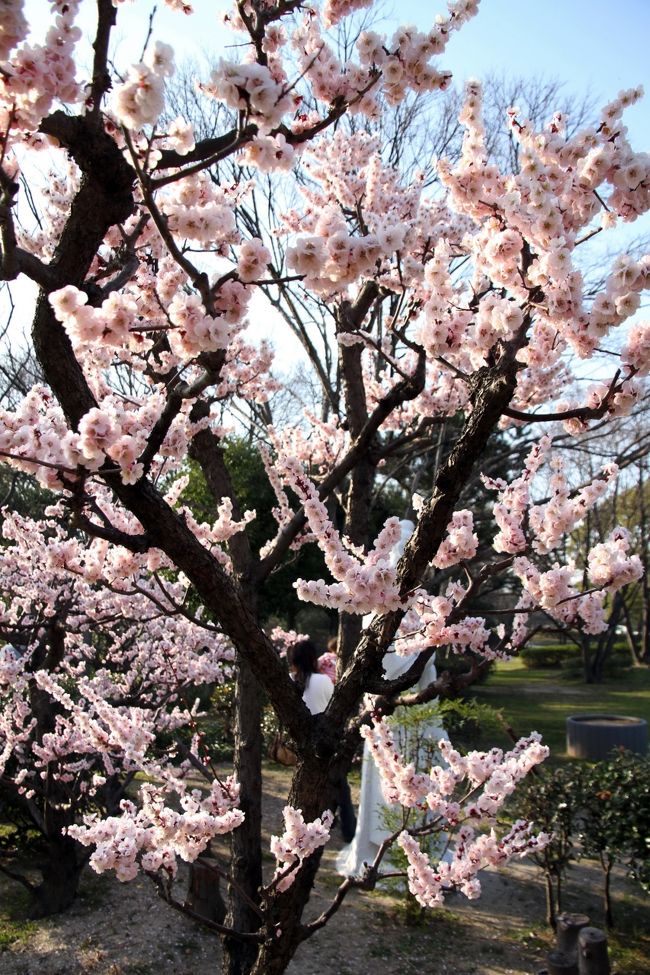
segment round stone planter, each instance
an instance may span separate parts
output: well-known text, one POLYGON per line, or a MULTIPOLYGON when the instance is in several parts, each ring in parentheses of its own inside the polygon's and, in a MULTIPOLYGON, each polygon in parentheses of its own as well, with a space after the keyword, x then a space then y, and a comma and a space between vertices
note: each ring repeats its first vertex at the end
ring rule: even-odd
POLYGON ((638 754, 645 754, 647 749, 648 735, 647 722, 640 718, 609 714, 581 714, 567 717, 566 721, 567 743, 567 752, 569 756, 587 759, 594 761, 607 758, 614 748, 621 747, 638 754))

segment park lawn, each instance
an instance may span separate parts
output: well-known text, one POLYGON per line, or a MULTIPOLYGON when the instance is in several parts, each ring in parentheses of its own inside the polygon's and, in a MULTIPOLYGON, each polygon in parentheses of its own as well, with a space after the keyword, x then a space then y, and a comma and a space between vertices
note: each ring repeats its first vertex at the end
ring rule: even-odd
MULTIPOLYGON (((561 670, 549 669, 526 669, 519 660, 498 663, 484 685, 474 688, 473 692, 477 700, 498 709, 516 736, 526 735, 533 730, 540 732, 545 743, 551 748, 551 761, 562 762, 567 760, 565 726, 566 717, 575 713, 604 712, 644 718, 650 722, 650 668, 628 669, 617 678, 610 678, 600 685, 588 685, 578 679, 564 677, 561 670)), ((509 742, 504 732, 501 746, 509 742)))

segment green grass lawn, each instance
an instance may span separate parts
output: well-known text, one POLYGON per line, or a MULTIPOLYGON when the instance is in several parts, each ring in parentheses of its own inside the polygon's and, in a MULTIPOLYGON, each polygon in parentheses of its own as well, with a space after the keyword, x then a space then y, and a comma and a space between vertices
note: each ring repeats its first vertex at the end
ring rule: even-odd
MULTIPOLYGON (((478 700, 499 709, 516 735, 521 736, 535 730, 541 733, 545 742, 551 749, 551 759, 557 761, 566 761, 565 718, 576 713, 595 712, 613 713, 644 718, 650 722, 650 668, 628 669, 619 677, 609 679, 598 685, 588 685, 579 680, 566 678, 559 669, 526 669, 519 659, 498 664, 484 685, 475 688, 473 692, 478 700)), ((504 732, 501 745, 507 744, 508 739, 504 732)))

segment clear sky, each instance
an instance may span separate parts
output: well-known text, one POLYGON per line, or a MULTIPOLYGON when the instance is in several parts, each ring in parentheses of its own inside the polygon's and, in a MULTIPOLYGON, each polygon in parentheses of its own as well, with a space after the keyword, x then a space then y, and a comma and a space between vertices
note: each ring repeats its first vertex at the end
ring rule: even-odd
MULTIPOLYGON (((644 84, 647 98, 625 114, 635 148, 650 150, 650 0, 481 0, 479 14, 452 38, 442 61, 459 83, 470 76, 480 78, 493 71, 528 77, 542 75, 566 81, 568 90, 580 95, 593 94, 604 103, 610 100, 620 89, 644 84)), ((393 4, 394 18, 425 28, 443 5, 436 0, 401 0, 393 4)))
MULTIPOLYGON (((524 77, 546 76, 566 81, 567 90, 579 95, 590 94, 605 103, 622 88, 645 84, 647 98, 625 115, 635 148, 650 150, 650 0, 481 0, 479 14, 452 38, 440 64, 453 72, 456 82, 498 71, 524 77)), ((191 0, 196 15, 189 17, 169 11, 161 0, 135 0, 118 8, 118 57, 121 67, 138 58, 147 30, 149 13, 157 6, 154 35, 176 47, 178 60, 204 51, 236 57, 235 51, 227 52, 226 46, 237 42, 238 37, 222 27, 219 15, 232 7, 232 0, 191 0)), ((383 13, 383 24, 377 28, 388 32, 401 23, 412 23, 427 30, 437 14, 446 12, 446 0, 382 0, 376 5, 383 13)), ((46 0, 26 0, 26 14, 38 35, 46 4, 46 0)), ((96 17, 94 0, 83 0, 80 24, 90 37, 96 17)))

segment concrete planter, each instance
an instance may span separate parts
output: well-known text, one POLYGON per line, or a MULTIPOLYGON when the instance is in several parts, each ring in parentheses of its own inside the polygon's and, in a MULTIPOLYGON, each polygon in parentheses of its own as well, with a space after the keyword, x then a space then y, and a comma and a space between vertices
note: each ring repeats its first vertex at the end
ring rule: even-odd
POLYGON ((613 748, 622 747, 637 754, 645 754, 647 749, 648 735, 647 722, 640 718, 610 714, 581 714, 567 717, 566 721, 567 743, 567 752, 569 756, 587 759, 594 761, 607 758, 613 748))

